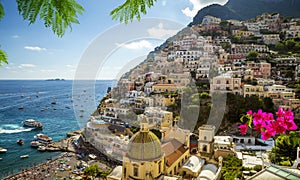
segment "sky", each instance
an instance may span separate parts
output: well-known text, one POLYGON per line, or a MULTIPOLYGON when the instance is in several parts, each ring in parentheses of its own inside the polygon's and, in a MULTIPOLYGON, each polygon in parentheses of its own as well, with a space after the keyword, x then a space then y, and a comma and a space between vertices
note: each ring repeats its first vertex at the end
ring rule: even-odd
POLYGON ((0 22, 0 43, 1 49, 7 53, 9 64, 4 64, 0 69, 0 79, 49 79, 53 78, 76 79, 117 79, 119 76, 144 60, 148 53, 161 44, 167 39, 189 24, 200 9, 210 4, 217 3, 223 5, 228 0, 158 0, 152 8, 148 9, 148 13, 142 16, 140 22, 135 21, 126 25, 112 19, 109 12, 126 1, 124 0, 103 1, 95 0, 77 0, 77 2, 83 6, 85 11, 78 17, 80 24, 72 24, 72 30, 67 29, 65 35, 60 38, 52 32, 50 28, 46 28, 41 20, 38 19, 34 24, 29 25, 28 21, 24 21, 17 11, 17 5, 15 1, 11 0, 0 0, 5 9, 5 16, 0 22))

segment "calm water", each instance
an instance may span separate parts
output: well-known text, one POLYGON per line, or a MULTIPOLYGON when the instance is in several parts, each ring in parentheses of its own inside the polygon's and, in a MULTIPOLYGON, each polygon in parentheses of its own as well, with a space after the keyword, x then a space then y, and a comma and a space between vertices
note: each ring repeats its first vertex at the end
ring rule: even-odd
POLYGON ((90 114, 94 111, 98 103, 106 92, 108 87, 113 86, 114 81, 77 81, 74 86, 72 81, 65 81, 21 80, 2 80, 0 83, 0 146, 8 150, 6 154, 0 154, 1 159, 0 164, 0 179, 5 174, 15 172, 32 165, 46 160, 57 155, 58 153, 40 152, 30 147, 30 143, 33 139, 33 136, 38 133, 43 133, 51 137, 56 141, 65 137, 67 132, 78 129, 83 126, 88 119, 90 114), (22 127, 21 122, 30 118, 37 120, 43 124, 44 128, 40 131, 22 127), (23 146, 17 145, 16 141, 21 138, 25 143, 23 146), (28 154, 30 158, 20 159, 20 155, 28 154), (19 109, 22 105, 25 109, 19 109))

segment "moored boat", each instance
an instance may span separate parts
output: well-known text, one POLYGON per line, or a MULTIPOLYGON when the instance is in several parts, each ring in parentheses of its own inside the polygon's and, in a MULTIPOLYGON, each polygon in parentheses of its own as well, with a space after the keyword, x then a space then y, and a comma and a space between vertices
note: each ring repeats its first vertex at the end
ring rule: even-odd
POLYGON ((45 143, 51 143, 52 142, 52 138, 41 133, 37 134, 35 137, 34 135, 34 139, 40 142, 45 143))
POLYGON ((35 120, 32 119, 28 119, 22 122, 24 127, 29 127, 38 129, 42 129, 43 127, 41 123, 35 120))
POLYGON ((42 145, 43 146, 40 146, 36 149, 41 152, 42 152, 46 151, 46 147, 42 145))
POLYGON ((1 147, 0 148, 0 153, 6 153, 7 151, 8 150, 1 147))
POLYGON ((31 143, 31 147, 35 148, 39 148, 38 147, 43 145, 44 144, 38 141, 32 141, 31 143))
POLYGON ((30 156, 28 155, 21 155, 20 157, 21 159, 28 158, 30 156))
POLYGON ((23 145, 24 143, 25 142, 21 139, 17 140, 17 142, 19 145, 23 145))

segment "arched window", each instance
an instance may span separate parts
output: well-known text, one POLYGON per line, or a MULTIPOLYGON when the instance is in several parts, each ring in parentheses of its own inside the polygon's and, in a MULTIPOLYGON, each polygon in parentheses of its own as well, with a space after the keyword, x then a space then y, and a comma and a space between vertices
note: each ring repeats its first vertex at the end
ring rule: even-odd
POLYGON ((133 175, 136 177, 138 177, 138 166, 134 166, 134 170, 133 175))

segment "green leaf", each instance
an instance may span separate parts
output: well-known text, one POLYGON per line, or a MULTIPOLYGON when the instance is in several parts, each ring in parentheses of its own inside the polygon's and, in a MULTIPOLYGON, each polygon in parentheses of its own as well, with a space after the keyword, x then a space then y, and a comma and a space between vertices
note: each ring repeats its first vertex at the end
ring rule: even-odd
POLYGON ((2 19, 5 14, 5 12, 2 4, 0 2, 0 21, 2 19))
POLYGON ((7 65, 8 63, 7 58, 8 60, 6 53, 2 50, 0 50, 0 66, 2 66, 2 62, 6 63, 7 65))
POLYGON ((119 6, 110 12, 111 17, 115 20, 119 20, 121 22, 125 22, 126 24, 130 21, 132 22, 135 17, 139 21, 141 17, 141 13, 146 14, 147 12, 147 7, 150 8, 152 7, 157 0, 126 0, 123 4, 119 6))
POLYGON ((63 36, 67 28, 72 29, 72 24, 79 24, 78 17, 84 10, 84 8, 74 0, 16 0, 18 5, 18 9, 19 13, 23 16, 24 20, 28 20, 30 24, 34 23, 38 17, 44 21, 45 27, 50 27, 54 33, 61 37, 63 36))

